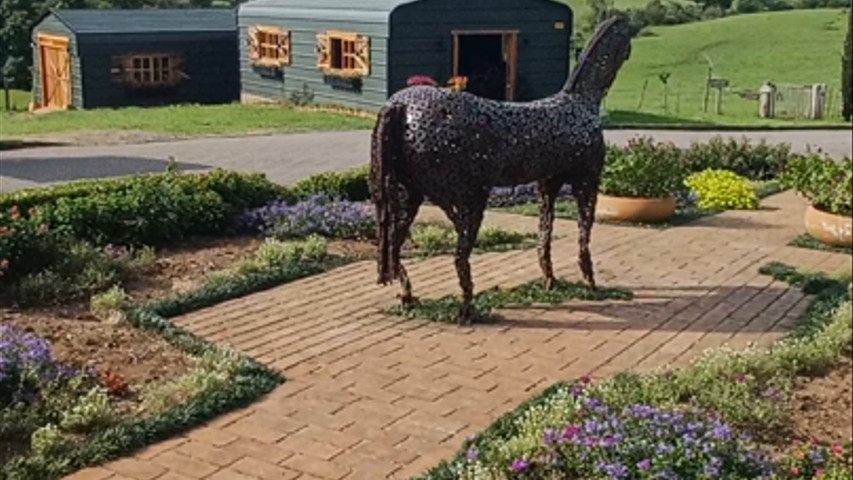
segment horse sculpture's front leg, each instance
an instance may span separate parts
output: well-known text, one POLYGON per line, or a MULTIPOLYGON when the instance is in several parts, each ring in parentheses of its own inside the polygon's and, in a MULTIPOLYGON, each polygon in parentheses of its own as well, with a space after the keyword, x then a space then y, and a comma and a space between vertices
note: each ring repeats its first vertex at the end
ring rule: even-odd
POLYGON ((555 281, 551 256, 551 245, 553 233, 554 213, 554 206, 559 191, 563 184, 562 179, 557 179, 551 178, 538 182, 538 189, 540 200, 540 214, 538 235, 539 239, 538 257, 543 276, 546 289, 551 289, 555 281))
POLYGON ((458 210, 451 218, 456 228, 458 237, 455 259, 455 264, 462 293, 462 303, 457 321, 461 325, 470 324, 477 314, 473 305, 473 293, 474 287, 470 267, 470 256, 475 246, 485 207, 485 199, 480 207, 469 205, 458 210))

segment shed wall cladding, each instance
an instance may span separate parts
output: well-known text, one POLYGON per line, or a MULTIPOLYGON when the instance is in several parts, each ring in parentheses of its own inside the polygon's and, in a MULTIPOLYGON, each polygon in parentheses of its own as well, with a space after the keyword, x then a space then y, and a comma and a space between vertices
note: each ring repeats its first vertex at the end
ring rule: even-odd
POLYGON ((79 34, 80 53, 83 63, 84 107, 170 104, 168 103, 225 103, 239 99, 239 72, 235 67, 238 53, 236 35, 228 32, 165 32, 160 33, 108 34, 79 34), (129 88, 123 84, 114 82, 111 70, 112 56, 147 52, 176 53, 184 59, 181 70, 186 77, 174 86, 166 89, 149 91, 129 88))
MULTIPOLYGON (((72 106, 79 108, 83 106, 83 94, 81 78, 81 62, 78 53, 78 42, 74 33, 54 15, 50 14, 43 19, 33 30, 31 39, 32 45, 37 45, 37 37, 39 33, 63 36, 69 38, 69 51, 71 74, 71 90, 72 106)), ((39 56, 39 50, 36 46, 33 50, 33 84, 32 89, 34 101, 37 105, 41 104, 41 64, 39 56)))
POLYGON ((238 15, 241 82, 244 93, 272 99, 287 100, 294 91, 302 91, 305 86, 314 93, 314 102, 320 103, 372 108, 382 104, 386 100, 387 44, 387 13, 380 10, 359 10, 360 6, 337 6, 324 11, 324 16, 318 17, 316 9, 301 9, 257 2, 258 6, 250 4, 242 6, 238 15), (327 83, 326 76, 317 66, 315 50, 317 33, 331 30, 346 31, 370 37, 371 74, 363 77, 360 92, 339 89, 327 83), (249 57, 249 28, 256 25, 273 26, 291 32, 291 64, 282 68, 283 74, 277 76, 267 69, 253 65, 249 57))
POLYGON ((540 98, 554 94, 563 87, 568 76, 572 13, 567 6, 546 0, 468 0, 461 2, 450 0, 424 0, 400 6, 393 13, 391 19, 391 56, 394 65, 389 80, 389 91, 394 92, 404 87, 409 76, 419 74, 429 75, 440 82, 446 81, 452 74, 453 41, 451 33, 455 30, 519 30, 516 100, 522 101, 540 98), (562 23, 563 29, 556 28, 558 21, 562 23))

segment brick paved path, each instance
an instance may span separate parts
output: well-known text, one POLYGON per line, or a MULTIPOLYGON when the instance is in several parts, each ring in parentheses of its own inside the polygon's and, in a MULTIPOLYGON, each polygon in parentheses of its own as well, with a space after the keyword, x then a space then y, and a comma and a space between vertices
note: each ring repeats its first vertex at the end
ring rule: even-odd
MULTIPOLYGON (((487 427, 493 420, 549 384, 591 372, 598 377, 622 370, 643 370, 670 363, 679 365, 706 349, 726 342, 739 348, 753 341, 765 345, 782 336, 808 302, 800 292, 756 272, 770 259, 823 270, 850 269, 849 256, 785 247, 786 242, 801 232, 803 201, 788 193, 767 199, 761 212, 729 212, 677 228, 662 230, 597 225, 593 246, 601 284, 629 286, 637 296, 632 302, 570 302, 564 305, 506 310, 503 322, 463 329, 384 316, 380 309, 393 303, 397 288, 380 288, 374 284, 374 263, 362 262, 177 318, 177 323, 211 340, 226 343, 284 372, 289 381, 256 404, 223 416, 195 430, 99 468, 77 472, 75 479, 177 480, 190 478, 231 479, 406 479, 453 455, 467 435, 487 427)), ((477 289, 518 284, 539 277, 534 250, 477 255, 473 262, 477 289)), ((410 269, 417 295, 429 297, 458 292, 451 258, 441 257, 412 262, 410 269)), ((555 251, 557 272, 569 278, 577 278, 574 222, 559 221, 555 251)), ((536 227, 534 218, 494 214, 487 221, 527 231, 536 227)))

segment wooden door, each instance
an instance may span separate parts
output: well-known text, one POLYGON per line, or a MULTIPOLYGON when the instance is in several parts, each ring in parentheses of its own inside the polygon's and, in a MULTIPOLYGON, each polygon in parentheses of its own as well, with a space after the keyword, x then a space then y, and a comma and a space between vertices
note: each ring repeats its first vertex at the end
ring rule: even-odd
POLYGON ((41 79, 41 101, 40 106, 44 108, 54 108, 65 109, 71 105, 71 74, 68 46, 69 41, 67 37, 39 34, 38 39, 41 79))

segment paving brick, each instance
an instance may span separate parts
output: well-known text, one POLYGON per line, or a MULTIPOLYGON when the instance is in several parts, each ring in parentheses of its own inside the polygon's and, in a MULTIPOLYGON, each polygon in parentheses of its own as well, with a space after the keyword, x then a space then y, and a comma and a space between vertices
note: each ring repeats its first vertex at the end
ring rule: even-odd
POLYGON ((165 468, 192 478, 203 478, 210 475, 218 470, 218 467, 208 462, 181 454, 174 451, 166 451, 153 459, 152 461, 165 468))
POLYGON ((104 465, 104 468, 122 475, 128 477, 138 480, 151 480, 165 473, 167 469, 150 461, 144 460, 139 460, 132 458, 123 458, 104 465))
POLYGON ((283 465, 289 468, 325 479, 330 480, 340 480, 351 472, 352 468, 345 465, 334 462, 324 461, 313 457, 297 454, 285 461, 283 465))
POLYGON ((175 449, 176 452, 190 457, 195 458, 220 467, 228 466, 243 457, 242 453, 232 450, 227 447, 223 448, 214 447, 200 442, 191 441, 181 445, 175 449))
POLYGON ((68 480, 104 480, 113 475, 115 472, 99 467, 92 468, 85 468, 65 477, 68 480))
POLYGON ((265 480, 291 480, 300 476, 300 472, 285 468, 270 462, 251 457, 245 457, 228 467, 232 470, 265 480))

